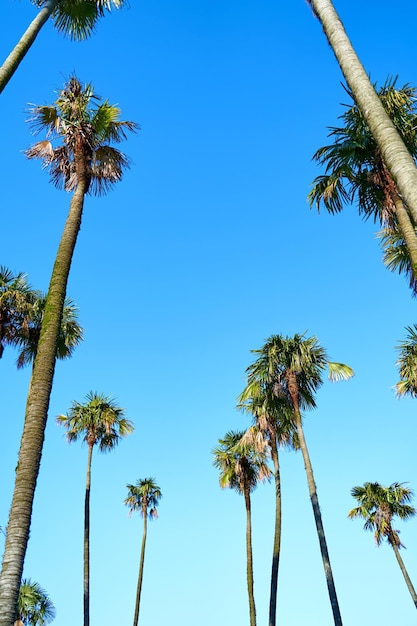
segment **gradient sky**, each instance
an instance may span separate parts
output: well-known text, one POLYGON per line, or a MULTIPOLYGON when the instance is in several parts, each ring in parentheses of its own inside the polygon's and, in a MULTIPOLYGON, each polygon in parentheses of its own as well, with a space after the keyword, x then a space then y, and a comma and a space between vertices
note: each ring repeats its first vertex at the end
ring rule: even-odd
MULTIPOLYGON (((50 103, 71 73, 95 85, 98 94, 121 106, 124 119, 136 121, 143 128, 122 146, 133 162, 123 181, 104 198, 87 198, 67 292, 78 304, 86 338, 71 360, 57 365, 24 575, 40 582, 57 606, 56 626, 82 624, 82 548, 84 487, 87 451, 81 444, 68 445, 54 418, 93 389, 117 399, 137 428, 113 453, 93 457, 91 516, 91 626, 129 624, 133 617, 142 524, 139 515, 129 518, 125 505, 126 484, 153 475, 163 491, 158 520, 149 524, 140 623, 145 626, 244 626, 249 623, 245 574, 245 518, 243 497, 220 489, 210 451, 228 430, 245 428, 250 422, 234 408, 255 350, 272 334, 314 333, 333 359, 350 364, 357 374, 350 382, 323 385, 317 396, 318 409, 305 415, 305 432, 311 455, 344 626, 370 623, 415 625, 415 609, 390 547, 377 548, 360 521, 347 520, 347 511, 355 505, 349 490, 366 481, 417 483, 415 453, 417 401, 396 399, 392 386, 398 381, 395 346, 405 337, 405 327, 416 322, 415 305, 404 279, 384 269, 373 223, 363 223, 352 206, 336 217, 310 210, 305 200, 313 178, 320 173, 310 159, 317 148, 327 143, 327 126, 336 125, 347 99, 339 69, 320 26, 305 1, 132 1, 130 7, 105 17, 93 38, 81 44, 69 42, 48 23, 1 97, 3 208, 0 264, 27 273, 34 288, 46 290, 71 196, 53 188, 39 163, 27 161, 22 152, 34 141, 26 121, 28 103, 50 103)), ((283 626, 331 626, 332 618, 301 454, 282 451, 283 527, 277 622, 283 626)), ((337 0, 335 4, 366 70, 380 84, 398 74, 398 84, 417 84, 414 1, 337 0)), ((8 348, 1 363, 3 445, 0 460, 0 526, 6 527, 30 371, 16 371, 14 350, 8 348)), ((255 588, 259 626, 267 623, 274 509, 273 485, 259 487, 253 497, 255 588)), ((37 11, 28 1, 4 1, 0 55, 4 58, 37 11)), ((417 585, 417 525, 415 521, 398 524, 405 545, 404 562, 417 585)))

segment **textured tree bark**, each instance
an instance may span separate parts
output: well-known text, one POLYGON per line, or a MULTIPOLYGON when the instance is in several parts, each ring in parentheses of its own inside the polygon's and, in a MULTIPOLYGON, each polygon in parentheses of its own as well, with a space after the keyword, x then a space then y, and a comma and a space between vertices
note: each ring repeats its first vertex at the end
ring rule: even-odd
POLYGON ((85 194, 88 189, 88 178, 84 176, 80 181, 73 195, 68 216, 64 228, 52 273, 47 296, 41 333, 28 393, 24 425, 16 471, 15 484, 7 529, 7 534, 0 578, 0 626, 12 626, 15 618, 18 595, 28 541, 35 489, 39 471, 50 397, 53 380, 56 356, 56 344, 60 327, 72 257, 80 227, 85 194))
POLYGON ((302 427, 302 420, 299 406, 298 395, 298 385, 294 373, 288 373, 288 389, 292 399, 297 428, 297 432, 306 472, 310 497, 319 541, 320 548, 327 584, 329 597, 332 609, 334 622, 335 626, 342 626, 342 620, 338 602, 334 580, 322 520, 312 466, 302 427))
POLYGON ((44 5, 9 55, 0 68, 0 94, 4 89, 34 42, 41 29, 52 13, 59 0, 48 0, 44 5))
POLYGON ((348 85, 381 151, 382 157, 399 189, 400 193, 411 213, 413 220, 417 225, 417 170, 414 161, 382 105, 346 33, 342 23, 330 0, 309 0, 315 15, 320 21, 329 43, 334 53, 348 85))
POLYGON ((91 470, 93 447, 94 444, 89 443, 88 450, 88 456, 86 478, 85 503, 84 508, 84 564, 83 587, 83 606, 84 626, 89 626, 90 620, 90 503, 91 481, 91 470))
POLYGON ((400 553, 399 549, 394 540, 391 544, 395 554, 397 560, 411 596, 417 609, 417 595, 413 585, 406 569, 400 553))
POLYGON ((140 605, 141 592, 143 579, 143 575, 145 555, 146 542, 147 534, 147 508, 143 515, 144 523, 141 550, 138 580, 136 597, 134 618, 133 622, 133 626, 138 626, 138 622, 140 605))
POLYGON ((254 593, 253 563, 252 540, 251 508, 251 503, 250 494, 248 489, 244 489, 244 495, 246 511, 246 543, 247 565, 247 583, 249 604, 250 626, 256 626, 256 613, 254 593))
POLYGON ((278 451, 276 433, 271 434, 270 444, 271 450, 271 456, 274 468, 275 494, 275 523, 273 549, 273 554, 271 572, 270 605, 269 606, 269 626, 275 626, 276 622, 277 592, 280 551, 281 537, 281 496, 280 473, 278 451))

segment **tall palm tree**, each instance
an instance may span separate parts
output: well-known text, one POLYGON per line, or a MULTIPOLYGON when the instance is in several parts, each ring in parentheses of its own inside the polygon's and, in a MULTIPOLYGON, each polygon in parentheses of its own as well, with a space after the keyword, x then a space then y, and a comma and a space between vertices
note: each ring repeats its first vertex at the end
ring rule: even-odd
POLYGON ((219 439, 219 444, 212 452, 214 456, 213 465, 221 471, 219 481, 222 488, 230 487, 244 496, 246 511, 246 542, 247 564, 247 585, 249 602, 250 626, 256 626, 256 611, 254 593, 251 514, 251 500, 250 495, 260 481, 269 479, 270 471, 266 462, 266 454, 242 441, 246 431, 228 431, 223 439, 219 439))
POLYGON ((15 275, 13 272, 4 266, 0 266, 0 359, 2 356, 6 345, 16 345, 19 341, 19 337, 25 332, 29 325, 29 321, 32 315, 33 309, 33 305, 37 297, 38 293, 32 289, 27 280, 27 275, 21 272, 15 275))
POLYGON ((67 440, 71 443, 80 439, 87 444, 88 449, 84 514, 84 626, 89 626, 90 618, 89 612, 90 596, 90 502, 91 480, 91 469, 93 449, 97 445, 100 452, 107 452, 115 448, 121 439, 134 431, 133 423, 124 417, 124 409, 120 408, 114 400, 100 393, 90 392, 86 395, 86 400, 84 404, 74 401, 66 415, 61 415, 56 418, 58 424, 64 426, 67 431, 67 440))
POLYGON ((89 37, 93 32, 98 21, 105 13, 113 8, 119 8, 124 4, 124 0, 31 0, 39 9, 38 13, 14 48, 0 67, 0 93, 2 92, 34 42, 44 24, 51 18, 57 30, 72 39, 80 41, 89 37))
POLYGON ((274 394, 277 399, 292 410, 299 443, 303 458, 307 476, 307 480, 316 526, 334 620, 335 626, 342 626, 342 621, 326 541, 312 466, 302 426, 301 410, 316 407, 314 395, 323 382, 323 373, 328 367, 330 380, 349 379, 353 374, 353 370, 346 365, 329 361, 326 352, 315 336, 306 338, 304 334, 296 334, 292 337, 285 337, 281 335, 272 335, 261 349, 251 351, 258 357, 247 369, 248 382, 245 393, 248 397, 262 397, 266 388, 269 394, 274 394))
POLYGON ((27 153, 28 158, 39 157, 49 169, 53 183, 73 192, 69 212, 58 249, 46 299, 41 332, 27 399, 24 427, 21 442, 13 496, 9 517, 7 537, 0 577, 0 626, 9 626, 14 617, 28 539, 34 495, 41 457, 49 403, 53 380, 57 348, 69 274, 75 245, 80 227, 86 193, 103 193, 122 178, 124 168, 129 165, 125 155, 110 145, 126 139, 126 132, 137 130, 137 125, 132 122, 119 120, 120 110, 106 101, 101 102, 91 85, 83 85, 73 76, 58 95, 57 101, 53 105, 33 107, 33 123, 36 130, 46 129, 47 138, 33 146, 27 153), (63 142, 56 147, 51 144, 52 139, 59 139, 63 142))
MULTIPOLYGON (((331 128, 329 136, 333 138, 333 143, 317 150, 313 157, 320 165, 325 166, 325 173, 317 177, 313 182, 313 187, 309 194, 310 205, 315 204, 319 210, 322 203, 330 213, 340 212, 346 202, 351 203, 356 199, 359 213, 366 219, 371 217, 387 229, 391 230, 405 242, 410 261, 410 267, 415 279, 417 275, 417 238, 415 225, 402 199, 397 186, 383 160, 380 149, 362 113, 355 103, 341 115, 342 126, 331 128)), ((416 88, 405 85, 400 89, 396 89, 395 81, 389 80, 378 92, 381 103, 392 121, 413 158, 417 159, 417 115, 415 102, 416 88)), ((347 90, 352 98, 352 93, 347 90)))
POLYGON ((156 484, 155 479, 151 478, 139 479, 135 485, 127 483, 128 495, 124 502, 130 509, 129 514, 138 510, 143 518, 143 531, 138 578, 133 626, 137 626, 138 623, 140 604, 143 576, 145 553, 147 534, 147 519, 156 519, 158 516, 157 507, 162 496, 161 488, 156 484))
POLYGON ((415 324, 412 326, 406 327, 407 335, 406 339, 401 342, 397 347, 400 353, 397 364, 399 370, 400 380, 395 386, 398 397, 406 396, 417 397, 417 325, 415 324))
POLYGON ((43 588, 36 582, 29 579, 23 579, 19 589, 17 617, 14 626, 45 626, 53 621, 56 615, 56 611, 53 603, 43 588))
POLYGON ((275 520, 271 576, 270 600, 269 609, 269 626, 275 626, 276 621, 278 579, 281 539, 282 506, 280 470, 278 448, 284 446, 298 448, 298 442, 296 434, 294 421, 288 408, 278 401, 274 394, 269 393, 267 388, 265 386, 257 390, 259 397, 252 397, 246 388, 238 398, 238 407, 252 415, 255 425, 248 429, 243 439, 253 445, 257 450, 262 451, 267 447, 272 460, 274 469, 275 497, 275 520))
MULTIPOLYGON (((36 356, 42 324, 46 300, 46 295, 40 294, 33 303, 29 322, 25 331, 20 333, 16 343, 19 349, 17 364, 18 369, 22 368, 28 364, 33 362, 36 356)), ((66 298, 64 303, 63 314, 57 342, 56 358, 61 360, 71 357, 76 347, 83 339, 83 330, 78 321, 78 308, 70 298, 66 298)))
POLYGON ((351 519, 359 517, 365 519, 364 529, 374 531, 374 535, 377 546, 381 545, 384 538, 388 543, 392 547, 411 596, 417 609, 417 595, 400 554, 400 548, 404 547, 399 538, 399 531, 392 528, 392 518, 397 515, 400 519, 409 519, 417 513, 416 509, 409 504, 414 493, 402 483, 394 483, 387 488, 376 482, 372 483, 367 482, 362 486, 353 487, 351 491, 352 496, 357 500, 359 505, 351 510, 348 515, 351 519))
POLYGON ((366 73, 348 37, 331 0, 308 0, 316 16, 321 24, 355 101, 360 109, 380 149, 382 158, 392 177, 395 181, 415 224, 417 224, 417 169, 413 159, 392 122, 387 114, 366 73))

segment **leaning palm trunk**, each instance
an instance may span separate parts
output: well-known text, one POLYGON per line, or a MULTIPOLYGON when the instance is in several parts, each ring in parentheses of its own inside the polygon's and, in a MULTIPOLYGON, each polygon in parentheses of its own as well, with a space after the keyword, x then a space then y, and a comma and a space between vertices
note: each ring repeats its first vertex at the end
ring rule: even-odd
POLYGON ((86 478, 85 503, 84 512, 84 569, 83 592, 83 604, 84 626, 89 626, 90 620, 90 612, 89 608, 90 604, 90 502, 91 480, 91 469, 93 448, 93 444, 89 444, 88 449, 88 456, 86 478))
POLYGON ((30 25, 20 40, 6 59, 0 69, 0 93, 2 92, 21 62, 35 40, 41 29, 51 15, 59 0, 48 0, 44 5, 30 25))
POLYGON ((342 622, 330 560, 324 530, 318 499, 317 490, 312 467, 304 435, 298 398, 298 386, 295 380, 295 375, 289 374, 288 389, 292 399, 299 443, 302 454, 306 472, 310 497, 312 505, 322 558, 334 621, 335 626, 342 626, 342 622))
POLYGON ((247 583, 249 604, 250 622, 250 626, 256 626, 256 612, 254 594, 253 560, 252 541, 251 507, 250 491, 246 490, 245 489, 244 494, 246 510, 246 541, 247 563, 247 583))
POLYGON ((139 611, 140 607, 141 592, 143 579, 143 575, 145 555, 146 542, 147 534, 147 511, 145 511, 143 516, 144 520, 143 535, 142 540, 140 560, 138 579, 135 607, 135 611, 134 615, 133 626, 138 626, 139 611))
POLYGON ((281 496, 280 473, 278 451, 276 433, 271 433, 270 445, 271 451, 271 456, 274 468, 275 492, 275 523, 271 577, 269 616, 269 626, 275 626, 276 622, 277 589, 278 583, 278 577, 281 537, 281 496))
POLYGON ((393 549, 398 563, 406 583, 411 596, 417 609, 417 595, 413 585, 406 569, 404 563, 400 554, 399 548, 394 538, 391 544, 393 549))
POLYGON ((309 0, 315 14, 319 19, 352 94, 366 121, 381 151, 382 157, 399 189, 400 193, 409 209, 415 223, 417 224, 417 170, 414 161, 386 112, 349 40, 342 23, 330 0, 309 0))
POLYGON ((395 194, 394 199, 398 224, 406 245, 409 254, 411 266, 414 278, 417 282, 417 242, 416 231, 409 214, 398 194, 395 194))
POLYGON ((16 471, 15 485, 8 523, 6 541, 0 577, 0 626, 10 626, 15 620, 17 600, 29 535, 34 495, 39 470, 56 359, 56 345, 60 327, 72 257, 81 223, 84 199, 89 183, 88 177, 85 172, 78 177, 79 182, 72 198, 68 215, 61 239, 52 273, 46 301, 41 333, 28 393, 24 426, 16 471))

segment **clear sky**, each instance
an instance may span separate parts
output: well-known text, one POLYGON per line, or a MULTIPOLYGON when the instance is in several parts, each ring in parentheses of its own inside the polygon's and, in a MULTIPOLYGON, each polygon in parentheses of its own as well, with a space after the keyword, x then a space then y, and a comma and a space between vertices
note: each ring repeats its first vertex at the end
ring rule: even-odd
MULTIPOLYGON (((130 7, 104 18, 92 39, 79 45, 65 40, 48 23, 0 99, 2 122, 1 158, 3 209, 0 264, 27 273, 33 286, 45 291, 71 196, 53 188, 38 162, 28 162, 22 153, 32 142, 25 109, 29 103, 49 103, 71 73, 94 84, 99 94, 122 107, 123 118, 138 122, 143 129, 122 146, 133 162, 123 181, 104 198, 88 198, 67 292, 78 304, 86 338, 71 360, 57 365, 24 575, 38 581, 49 593, 57 608, 56 626, 74 626, 82 624, 82 548, 84 487, 87 451, 81 444, 68 445, 54 418, 93 389, 115 398, 135 423, 136 431, 109 455, 93 457, 91 516, 91 626, 129 624, 133 617, 142 524, 139 515, 129 518, 125 505, 126 484, 153 475, 163 491, 158 520, 149 524, 140 624, 180 626, 244 626, 249 623, 245 574, 245 518, 243 498, 220 490, 210 451, 229 429, 244 429, 250 421, 234 409, 252 354, 272 334, 316 334, 332 359, 351 364, 357 375, 348 383, 324 384, 317 397, 318 409, 305 415, 305 432, 311 455, 344 625, 379 624, 415 625, 415 610, 390 547, 377 548, 360 521, 347 520, 351 487, 368 481, 417 483, 415 455, 417 401, 396 399, 392 388, 398 379, 395 347, 417 318, 406 280, 384 269, 373 223, 363 223, 352 206, 336 217, 310 211, 306 199, 313 178, 320 173, 310 159, 316 149, 327 142, 327 127, 336 124, 347 98, 341 84, 342 76, 321 29, 305 1, 189 0, 132 1, 130 7)), ((283 626, 331 626, 332 618, 301 455, 282 451, 283 527, 277 622, 283 626)), ((400 83, 417 84, 414 1, 337 0, 335 4, 361 60, 375 82, 398 74, 400 83)), ((2 429, 0 525, 6 527, 30 371, 16 371, 14 350, 7 349, 1 363, 2 429)), ((267 624, 275 489, 261 485, 253 497, 254 566, 258 624, 267 624)), ((4 58, 37 11, 28 1, 4 0, 0 54, 4 58)), ((417 585, 417 521, 399 524, 408 574, 417 585)))

